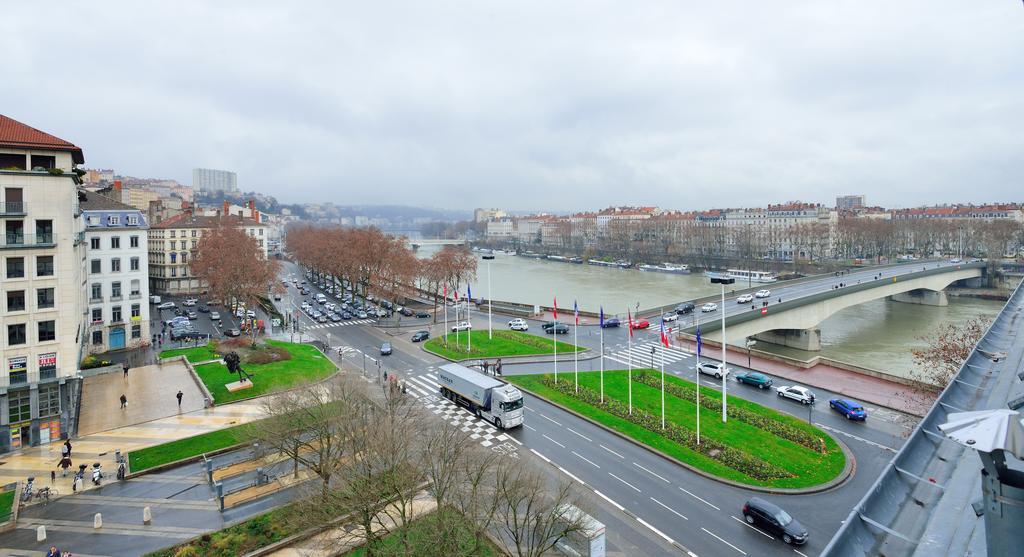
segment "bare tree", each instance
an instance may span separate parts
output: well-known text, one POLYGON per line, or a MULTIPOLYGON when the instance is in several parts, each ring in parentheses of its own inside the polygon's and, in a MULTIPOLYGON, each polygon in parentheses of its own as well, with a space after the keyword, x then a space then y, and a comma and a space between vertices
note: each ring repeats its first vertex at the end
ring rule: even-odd
POLYGON ((573 493, 571 483, 563 481, 551 481, 539 469, 505 461, 499 468, 495 484, 498 503, 498 529, 512 542, 512 549, 518 557, 540 557, 564 539, 583 530, 584 526, 580 515, 566 512, 570 506, 578 507, 580 503, 573 493))
POLYGON ((944 389, 953 379, 989 326, 991 319, 980 317, 976 317, 966 321, 944 323, 928 336, 920 337, 927 345, 923 348, 913 350, 915 366, 908 376, 919 388, 903 389, 900 395, 907 403, 920 408, 926 408, 931 405, 937 391, 944 389))

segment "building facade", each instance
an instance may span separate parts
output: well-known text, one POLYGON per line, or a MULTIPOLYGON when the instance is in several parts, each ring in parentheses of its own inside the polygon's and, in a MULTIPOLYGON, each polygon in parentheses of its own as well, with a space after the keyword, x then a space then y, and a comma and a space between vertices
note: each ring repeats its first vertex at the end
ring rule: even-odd
POLYGON ((854 210, 866 207, 865 195, 845 195, 836 197, 836 209, 840 211, 847 210, 854 210))
POLYGON ((150 340, 149 321, 148 227, 145 214, 139 210, 94 192, 82 192, 80 204, 85 225, 87 298, 86 321, 86 351, 91 354, 139 347, 150 340))
POLYGON ((237 178, 237 174, 231 171, 200 168, 195 168, 193 171, 193 189, 199 191, 210 192, 219 191, 238 192, 237 178))
POLYGON ((82 150, 73 144, 4 116, 0 115, 0 224, 4 232, 0 239, 0 304, 0 366, 0 452, 56 441, 67 434, 75 414, 75 406, 81 384, 78 369, 83 338, 82 319, 84 297, 82 267, 85 250, 82 234, 84 227, 79 211, 75 166, 84 162, 82 150))

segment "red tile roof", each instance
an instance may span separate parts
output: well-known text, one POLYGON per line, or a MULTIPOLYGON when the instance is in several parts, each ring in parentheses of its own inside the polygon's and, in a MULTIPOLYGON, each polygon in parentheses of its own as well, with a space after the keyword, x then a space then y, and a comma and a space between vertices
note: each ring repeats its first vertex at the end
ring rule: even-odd
POLYGON ((23 149, 35 149, 71 152, 74 162, 78 164, 84 163, 84 158, 81 148, 69 142, 0 114, 0 146, 23 149))

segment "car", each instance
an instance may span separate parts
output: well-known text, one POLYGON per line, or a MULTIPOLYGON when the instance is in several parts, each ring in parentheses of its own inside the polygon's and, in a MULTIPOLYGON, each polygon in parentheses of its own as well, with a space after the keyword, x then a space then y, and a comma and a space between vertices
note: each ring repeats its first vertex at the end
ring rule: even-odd
POLYGON ((346 311, 341 314, 342 319, 345 320, 349 320, 353 318, 353 316, 350 312, 346 311))
POLYGON ((357 315, 359 319, 366 319, 369 317, 367 312, 363 311, 359 311, 356 315, 357 315))
POLYGON ((691 302, 685 302, 675 307, 675 312, 680 315, 684 315, 692 313, 695 309, 695 304, 691 302))
POLYGON ((736 302, 740 304, 744 304, 752 302, 754 300, 754 296, 750 294, 745 294, 736 298, 736 302))
POLYGON ((548 322, 544 322, 541 326, 542 330, 546 331, 551 328, 555 326, 556 322, 552 321, 546 321, 548 322))
POLYGON ((422 310, 416 312, 415 316, 418 318, 427 318, 431 317, 430 313, 426 311, 422 310))
POLYGON ((188 311, 187 313, 187 317, 189 320, 193 320, 198 319, 198 314, 194 311, 188 311))
POLYGON ((240 330, 236 328, 232 328, 232 329, 227 330, 223 333, 229 337, 237 337, 241 335, 240 330))
POLYGON ((671 322, 676 321, 678 320, 678 316, 679 315, 674 312, 670 312, 663 315, 662 316, 662 321, 667 322, 671 322))
POLYGON ((333 322, 340 322, 342 319, 340 314, 336 313, 332 313, 329 315, 329 319, 333 322))
POLYGON ((188 312, 182 308, 175 307, 173 311, 176 316, 185 316, 188 312))
POLYGON ((785 543, 793 545, 804 545, 808 538, 808 532, 804 526, 778 506, 759 498, 755 497, 747 501, 742 510, 743 518, 749 525, 762 528, 772 534, 781 537, 785 543))
POLYGON ((319 323, 326 323, 329 319, 327 315, 321 314, 316 318, 319 323))
POLYGON ((779 386, 777 392, 779 397, 789 398, 805 404, 813 404, 815 400, 815 395, 807 388, 800 386, 779 386))
POLYGON ((834 398, 829 401, 829 405, 831 409, 843 415, 849 420, 865 421, 867 416, 864 407, 856 402, 848 399, 834 398))
POLYGON ((245 313, 244 309, 240 308, 239 308, 235 311, 234 315, 239 318, 244 317, 245 313))
POLYGON ((634 330, 639 329, 646 329, 650 327, 649 321, 644 319, 639 319, 632 322, 632 327, 634 330))
POLYGON ((959 258, 954 258, 949 261, 952 264, 957 264, 962 263, 962 260, 959 258))
POLYGON ((174 302, 168 301, 169 302, 164 302, 159 304, 157 307, 158 310, 172 309, 176 307, 174 302))
POLYGON ((412 335, 411 340, 413 342, 418 342, 429 339, 429 332, 425 330, 420 330, 422 331, 418 331, 412 335))
POLYGON ((157 295, 151 295, 149 298, 151 304, 160 304, 161 302, 161 296, 157 295))
POLYGON ((250 309, 246 311, 246 316, 250 318, 254 318, 257 316, 256 315, 255 311, 250 309))
POLYGON ((190 307, 195 306, 197 302, 197 300, 193 298, 185 299, 182 303, 183 306, 190 307))
POLYGON ((723 371, 723 366, 721 363, 711 362, 705 362, 703 361, 698 363, 696 368, 699 373, 713 376, 717 379, 721 379, 723 374, 728 375, 728 369, 724 367, 724 374, 723 371))
POLYGON ((519 318, 509 321, 508 325, 510 329, 520 331, 527 331, 529 328, 528 324, 524 319, 519 318))
POLYGON ((467 331, 472 329, 472 324, 466 321, 462 321, 452 326, 451 329, 454 332, 463 331, 467 331))
POLYGON ((718 308, 718 304, 709 302, 702 305, 701 308, 701 312, 704 313, 715 312, 718 308))
POLYGON ((414 311, 406 307, 405 307, 400 310, 401 315, 409 317, 414 315, 414 311))
POLYGON ((336 307, 337 306, 333 303, 326 303, 324 306, 325 309, 329 311, 334 310, 336 307))
POLYGON ((385 318, 390 316, 388 315, 390 315, 388 311, 383 309, 377 309, 375 313, 377 318, 385 318))
POLYGON ((181 340, 204 339, 207 335, 194 330, 172 330, 171 335, 171 340, 181 340))
POLYGON ((280 294, 276 294, 276 292, 273 297, 274 301, 280 301, 282 300, 282 296, 280 294))
POLYGON ((307 301, 303 301, 300 306, 302 308, 301 309, 305 310, 311 307, 310 303, 307 301))
POLYGON ((771 387, 773 383, 773 380, 767 376, 761 373, 751 371, 749 372, 742 372, 735 375, 734 377, 737 382, 755 386, 761 389, 765 389, 771 387))
POLYGON ((616 328, 620 326, 620 319, 613 317, 604 320, 600 325, 600 327, 605 328, 616 328))
POLYGON ((200 304, 197 308, 198 311, 202 313, 208 313, 210 312, 210 308, 205 304, 201 305, 200 304))
POLYGON ((168 325, 172 327, 177 325, 188 324, 188 318, 184 316, 177 316, 164 322, 168 325))
POLYGON ((210 311, 210 319, 215 321, 219 321, 221 318, 219 312, 214 311, 210 311))
POLYGON ((393 350, 390 342, 384 342, 380 347, 380 355, 384 356, 387 355, 391 355, 393 350))
POLYGON ((767 298, 771 296, 771 291, 767 289, 761 289, 756 292, 755 295, 756 298, 767 298))
POLYGON ((553 326, 544 330, 548 334, 567 334, 569 331, 569 326, 563 323, 558 323, 553 326))

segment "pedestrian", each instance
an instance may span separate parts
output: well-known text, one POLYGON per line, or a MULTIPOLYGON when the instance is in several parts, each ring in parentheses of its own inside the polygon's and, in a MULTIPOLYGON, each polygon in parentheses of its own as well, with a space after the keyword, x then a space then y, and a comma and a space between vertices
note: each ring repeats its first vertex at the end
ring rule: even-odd
POLYGON ((495 367, 496 376, 500 376, 502 373, 502 363, 500 358, 498 358, 495 367))
POLYGON ((183 391, 179 390, 176 395, 177 400, 179 408, 181 407, 182 400, 183 396, 183 391))
POLYGON ((62 445, 61 448, 62 458, 68 456, 68 449, 66 445, 62 445))
POLYGON ((66 477, 67 470, 72 466, 72 462, 70 457, 63 457, 58 466, 62 469, 62 477, 66 477))
POLYGON ((120 397, 121 409, 125 409, 127 405, 127 398, 125 394, 122 394, 120 397))
POLYGON ((64 444, 64 445, 67 449, 67 456, 70 457, 72 453, 72 446, 69 439, 67 439, 64 444))
POLYGON ((51 546, 48 551, 46 555, 46 557, 61 557, 61 553, 55 546, 51 546))
POLYGON ((123 376, 124 378, 128 378, 129 369, 129 365, 126 360, 122 365, 123 372, 123 376))
POLYGON ((152 344, 154 344, 154 346, 157 342, 157 336, 158 335, 154 334, 152 336, 152 344))

